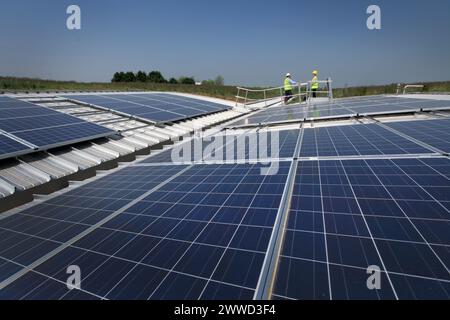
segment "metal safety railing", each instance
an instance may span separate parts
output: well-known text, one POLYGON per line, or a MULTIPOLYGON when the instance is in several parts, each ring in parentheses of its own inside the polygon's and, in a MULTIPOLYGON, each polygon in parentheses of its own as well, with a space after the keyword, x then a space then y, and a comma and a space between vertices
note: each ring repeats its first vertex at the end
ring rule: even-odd
POLYGON ((326 79, 328 80, 320 80, 316 82, 319 84, 319 89, 314 91, 313 91, 311 87, 313 83, 313 81, 308 81, 308 85, 307 98, 306 103, 310 103, 314 97, 315 96, 324 94, 330 101, 333 99, 333 95, 332 82, 331 78, 326 79))
POLYGON ((408 88, 409 89, 413 88, 417 89, 421 89, 422 92, 425 86, 423 85, 405 85, 403 89, 403 94, 406 94, 408 88))
POLYGON ((397 84, 397 88, 396 93, 398 95, 402 94, 406 94, 407 90, 413 88, 417 89, 421 89, 422 92, 425 87, 425 85, 411 84, 405 85, 402 90, 402 84, 398 83, 400 84, 397 84))
MULTIPOLYGON (((284 86, 276 87, 264 89, 252 89, 240 87, 237 88, 238 91, 236 97, 236 107, 240 104, 246 107, 251 107, 252 105, 263 104, 258 107, 267 107, 277 103, 281 103, 285 101, 284 86)), ((289 98, 290 103, 298 101, 299 103, 303 102, 310 103, 314 92, 311 88, 312 80, 304 83, 297 83, 297 85, 293 85, 293 91, 289 98)), ((329 78, 326 80, 317 81, 321 90, 315 90, 316 95, 326 94, 329 99, 333 99, 332 84, 332 80, 329 78)))
MULTIPOLYGON (((266 107, 276 103, 282 102, 284 99, 284 86, 276 87, 264 89, 251 89, 240 87, 237 88, 238 91, 236 97, 236 106, 240 103, 246 107, 247 107, 261 103, 264 103, 264 107, 266 107)), ((302 94, 302 88, 307 84, 298 84, 293 86, 294 90, 299 93, 293 93, 291 98, 300 97, 306 95, 306 89, 302 94)))

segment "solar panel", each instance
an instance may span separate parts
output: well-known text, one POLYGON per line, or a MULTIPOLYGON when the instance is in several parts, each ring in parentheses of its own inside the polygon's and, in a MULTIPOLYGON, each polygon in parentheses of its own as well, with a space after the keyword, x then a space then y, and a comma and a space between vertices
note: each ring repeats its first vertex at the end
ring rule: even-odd
POLYGON ((291 121, 305 118, 305 109, 303 106, 293 105, 282 107, 271 107, 260 111, 244 119, 233 122, 230 126, 256 125, 260 123, 278 122, 287 121, 291 121))
POLYGON ((58 146, 110 135, 114 134, 114 131, 98 125, 84 121, 75 117, 55 111, 54 110, 4 96, 0 102, 0 129, 10 134, 28 142, 40 148, 46 148, 54 146, 58 146))
POLYGON ((0 134, 0 159, 9 157, 10 156, 14 154, 19 154, 23 152, 31 151, 32 149, 27 146, 8 137, 2 134, 0 134))
POLYGON ((409 121, 404 122, 400 122, 386 123, 385 125, 411 137, 429 145, 442 151, 448 153, 450 152, 450 119, 439 119, 435 120, 409 121))
POLYGON ((429 150, 376 124, 361 124, 357 125, 349 125, 328 127, 306 128, 304 131, 300 153, 300 157, 321 157, 344 156, 369 155, 390 155, 413 154, 433 153, 433 151, 429 150))
POLYGON ((295 149, 300 132, 299 128, 292 130, 248 132, 244 132, 237 134, 219 134, 206 137, 202 139, 196 138, 182 144, 158 153, 142 161, 144 163, 161 163, 184 162, 195 162, 219 160, 223 161, 250 160, 270 158, 291 158, 295 157, 295 149))
POLYGON ((280 162, 277 175, 261 176, 261 164, 196 165, 186 170, 186 166, 133 166, 93 182, 0 221, 0 259, 5 260, 7 273, 0 275, 2 281, 19 271, 14 266, 18 264, 28 266, 49 252, 56 252, 0 291, 0 298, 48 299, 96 298, 125 299, 250 299, 255 289, 291 162, 280 162), (67 264, 80 266, 84 273, 82 291, 70 291, 65 288, 67 264), (93 226, 92 230, 69 245, 66 242, 93 226), (147 191, 159 183, 159 188, 147 191))
POLYGON ((287 122, 307 120, 324 119, 369 115, 416 112, 423 110, 433 110, 446 109, 450 108, 450 100, 419 99, 388 96, 374 96, 372 97, 362 97, 343 99, 337 99, 330 102, 326 101, 312 101, 311 105, 301 104, 296 104, 285 106, 278 106, 267 108, 255 113, 244 119, 234 122, 229 126, 245 126, 269 123, 287 122))
POLYGON ((123 113, 156 122, 168 122, 180 120, 224 110, 228 109, 231 107, 216 103, 185 97, 167 94, 145 93, 136 93, 134 94, 114 94, 64 95, 63 97, 82 103, 89 104, 123 113))
POLYGON ((450 160, 443 158, 430 159, 319 161, 299 162, 289 218, 273 294, 276 299, 428 299, 448 299, 450 295, 449 250, 450 240, 448 231, 450 226, 450 160), (378 266, 381 271, 381 290, 368 290, 367 283, 369 266, 378 266))

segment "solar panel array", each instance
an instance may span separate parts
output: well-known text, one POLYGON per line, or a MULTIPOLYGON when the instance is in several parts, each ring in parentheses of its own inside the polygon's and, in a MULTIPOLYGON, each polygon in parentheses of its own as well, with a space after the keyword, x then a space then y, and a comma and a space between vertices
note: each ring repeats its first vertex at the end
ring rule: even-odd
POLYGON ((450 295, 450 214, 450 161, 446 159, 407 159, 403 160, 382 160, 308 161, 299 163, 289 219, 277 277, 273 294, 275 298, 304 299, 448 299, 450 295), (368 266, 378 266, 381 273, 381 288, 377 290, 367 290, 368 266))
POLYGON ((159 123, 170 122, 176 121, 225 110, 230 108, 229 106, 188 97, 169 94, 157 93, 136 93, 132 94, 103 94, 63 95, 63 97, 82 103, 93 105, 129 115, 159 123))
POLYGON ((281 197, 290 163, 281 163, 279 173, 271 176, 261 176, 260 165, 200 165, 188 168, 183 166, 131 167, 0 221, 1 234, 0 289, 22 266, 31 264, 39 257, 46 255, 52 256, 0 291, 0 298, 58 299, 64 298, 155 299, 184 299, 251 298, 254 291, 281 197), (65 284, 67 263, 81 267, 84 275, 82 291, 68 291, 65 284), (160 187, 153 192, 148 192, 159 183, 160 187), (86 231, 84 238, 77 235, 86 231))
MULTIPOLYGON (((445 139, 450 133, 447 119, 323 127, 278 131, 280 153, 266 164, 253 158, 250 145, 236 163, 225 162, 172 164, 172 150, 165 150, 139 162, 0 219, 0 299, 251 299, 260 295, 262 286, 271 288, 267 299, 450 299, 450 160, 444 154, 446 148, 445 139), (67 270, 69 265, 79 266, 82 271, 81 289, 67 290, 67 270), (369 290, 367 268, 376 266, 380 270, 381 290, 369 290), (269 166, 279 168, 269 174, 261 174, 269 166), (269 277, 259 277, 269 271, 269 277)), ((199 146, 208 159, 224 149, 210 149, 207 141, 199 146)), ((262 138, 262 130, 242 132, 262 138)), ((234 145, 238 136, 228 133, 230 140, 234 145)))
POLYGON ((27 102, 11 98, 3 95, 0 99, 0 131, 4 133, 0 135, 0 158, 7 157, 14 153, 21 153, 30 152, 34 149, 43 149, 52 146, 57 146, 114 134, 111 130, 92 123, 87 122, 72 116, 60 113, 56 111, 27 102))
POLYGON ((378 96, 366 97, 335 100, 331 102, 314 102, 308 106, 301 104, 296 104, 285 106, 278 106, 265 109, 255 113, 244 119, 239 120, 230 125, 233 127, 263 124, 267 123, 290 122, 292 121, 322 119, 370 115, 395 113, 416 112, 423 110, 429 110, 450 109, 450 100, 419 99, 398 97, 378 96))

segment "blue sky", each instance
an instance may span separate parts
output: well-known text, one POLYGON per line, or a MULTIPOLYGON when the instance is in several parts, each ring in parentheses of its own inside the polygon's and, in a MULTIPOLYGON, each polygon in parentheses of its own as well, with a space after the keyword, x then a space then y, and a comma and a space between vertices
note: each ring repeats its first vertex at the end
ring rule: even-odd
POLYGON ((295 1, 217 0, 130 0, 126 1, 112 0, 3 0, 0 7, 0 75, 23 76, 62 80, 93 81, 109 81, 115 71, 160 70, 166 77, 193 76, 198 80, 213 78, 219 74, 223 75, 227 84, 252 85, 280 85, 285 73, 290 71, 297 80, 308 80, 313 69, 319 69, 321 77, 332 77, 338 86, 377 84, 399 82, 450 80, 450 0, 411 1, 405 0, 347 0, 295 1), (82 13, 82 30, 70 31, 66 28, 66 7, 71 4, 80 5, 82 13), (366 28, 366 8, 375 3, 381 7, 382 29, 374 32, 366 28))

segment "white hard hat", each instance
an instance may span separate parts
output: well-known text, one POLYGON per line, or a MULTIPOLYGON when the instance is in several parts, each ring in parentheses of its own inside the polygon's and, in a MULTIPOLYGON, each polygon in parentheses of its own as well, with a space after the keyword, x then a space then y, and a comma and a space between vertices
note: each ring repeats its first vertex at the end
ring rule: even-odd
POLYGON ((287 72, 286 77, 290 77, 291 75, 292 74, 288 73, 287 72))

